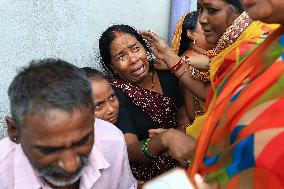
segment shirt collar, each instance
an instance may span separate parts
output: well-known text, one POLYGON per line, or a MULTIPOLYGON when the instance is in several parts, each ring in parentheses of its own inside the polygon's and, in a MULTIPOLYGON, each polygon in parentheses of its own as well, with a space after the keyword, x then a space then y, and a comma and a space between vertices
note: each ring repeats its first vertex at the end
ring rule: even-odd
POLYGON ((17 144, 16 147, 15 152, 14 174, 15 172, 14 179, 14 189, 20 189, 27 188, 34 189, 38 189, 43 187, 40 179, 36 174, 28 159, 23 151, 23 150, 20 144, 17 144))
MULTIPOLYGON (((16 147, 15 151, 15 155, 14 174, 15 172, 14 183, 15 189, 23 189, 23 187, 31 189, 35 189, 46 188, 46 184, 45 186, 42 181, 36 174, 34 170, 29 161, 24 153, 22 148, 20 144, 19 143, 16 147)), ((107 169, 110 165, 107 161, 103 155, 99 150, 95 144, 94 144, 93 148, 89 157, 89 161, 88 165, 84 168, 83 173, 80 179, 80 188, 83 188, 90 189, 95 183, 101 175, 100 170, 103 169, 107 169)))
POLYGON ((95 183, 99 178, 101 175, 100 170, 103 169, 107 169, 110 165, 107 161, 103 155, 99 150, 97 146, 94 144, 92 151, 89 157, 89 161, 88 165, 84 168, 83 174, 81 177, 80 184, 80 188, 90 189, 95 183))

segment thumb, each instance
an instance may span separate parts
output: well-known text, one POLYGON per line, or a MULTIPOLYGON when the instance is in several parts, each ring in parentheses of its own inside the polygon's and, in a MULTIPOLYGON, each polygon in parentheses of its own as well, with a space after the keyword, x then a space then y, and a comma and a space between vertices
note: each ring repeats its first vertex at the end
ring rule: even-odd
POLYGON ((203 177, 199 174, 195 174, 194 177, 194 179, 196 186, 197 189, 215 189, 217 188, 217 184, 216 182, 210 183, 210 184, 204 181, 203 177))

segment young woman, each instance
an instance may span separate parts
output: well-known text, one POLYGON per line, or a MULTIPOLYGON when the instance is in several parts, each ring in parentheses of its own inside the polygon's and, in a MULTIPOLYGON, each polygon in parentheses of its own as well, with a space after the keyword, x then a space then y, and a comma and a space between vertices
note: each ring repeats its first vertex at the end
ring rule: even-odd
MULTIPOLYGON (((205 40, 204 33, 199 22, 199 11, 192 11, 194 12, 187 13, 180 18, 176 28, 172 42, 171 48, 177 55, 190 57, 193 56, 200 56, 205 55, 209 52, 208 50, 213 48, 215 44, 208 44, 205 40)), ((193 123, 194 120, 196 119, 194 118, 204 114, 204 101, 191 93, 185 86, 181 85, 183 92, 185 100, 186 108, 188 114, 193 123)), ((198 64, 190 64, 194 67, 202 72, 202 74, 207 74, 206 80, 202 80, 204 86, 210 86, 209 77, 209 59, 205 59, 202 61, 198 62, 198 64)))
POLYGON ((115 125, 117 121, 118 117, 119 107, 119 102, 115 93, 112 87, 105 76, 99 71, 95 69, 88 67, 83 67, 82 69, 85 73, 86 71, 87 76, 91 82, 92 86, 94 106, 94 113, 95 117, 109 122, 115 125))

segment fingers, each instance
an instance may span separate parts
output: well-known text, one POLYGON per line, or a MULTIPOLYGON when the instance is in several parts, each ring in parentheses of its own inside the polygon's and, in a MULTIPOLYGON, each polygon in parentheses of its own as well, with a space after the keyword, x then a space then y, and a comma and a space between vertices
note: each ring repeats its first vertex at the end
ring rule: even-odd
POLYGON ((153 32, 149 31, 139 31, 139 32, 143 37, 144 38, 148 41, 152 43, 160 40, 160 37, 153 32))
POLYGON ((157 129, 152 129, 148 130, 149 136, 151 138, 165 131, 167 129, 159 128, 157 129))
POLYGON ((168 129, 159 128, 157 129, 149 129, 148 132, 150 134, 158 134, 163 132, 167 130, 168 129))
POLYGON ((203 178, 200 174, 195 174, 194 177, 194 181, 197 189, 215 189, 217 188, 217 184, 216 182, 210 183, 205 182, 203 178))

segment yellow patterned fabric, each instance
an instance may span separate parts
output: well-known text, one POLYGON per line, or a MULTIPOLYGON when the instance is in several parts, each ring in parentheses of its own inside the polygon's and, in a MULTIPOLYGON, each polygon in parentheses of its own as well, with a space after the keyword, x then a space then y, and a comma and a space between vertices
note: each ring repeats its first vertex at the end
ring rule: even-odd
MULTIPOLYGON (((247 55, 247 53, 251 53, 262 41, 260 36, 266 36, 267 30, 271 30, 276 29, 279 25, 269 25, 258 21, 254 21, 247 27, 237 39, 237 40, 217 55, 211 60, 210 71, 211 90, 213 91, 212 97, 208 101, 208 97, 206 102, 207 106, 206 112, 210 111, 215 102, 217 93, 215 89, 215 85, 214 84, 216 79, 216 75, 219 70, 220 66, 222 65, 225 60, 231 62, 236 65, 241 60, 243 55, 247 55)), ((194 138, 198 138, 201 130, 207 118, 207 113, 202 116, 197 117, 192 125, 191 125, 186 128, 186 133, 194 138)))
POLYGON ((177 55, 178 54, 180 46, 181 37, 182 31, 182 27, 184 20, 184 19, 187 14, 184 15, 180 18, 176 27, 172 41, 172 46, 171 46, 173 53, 174 51, 177 55))

